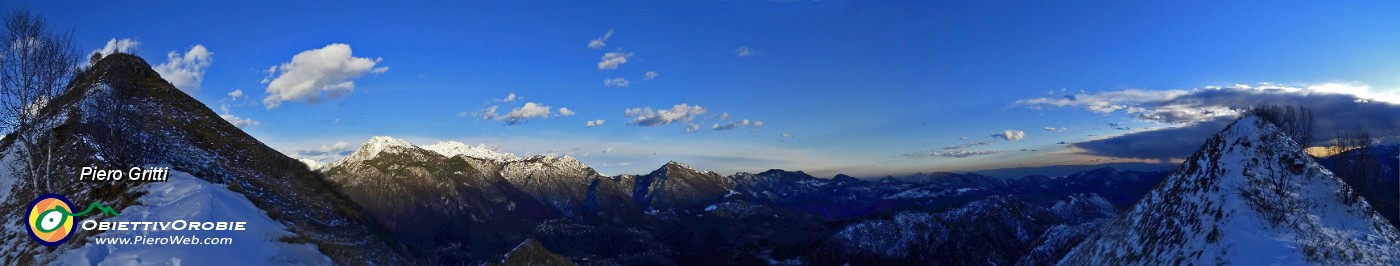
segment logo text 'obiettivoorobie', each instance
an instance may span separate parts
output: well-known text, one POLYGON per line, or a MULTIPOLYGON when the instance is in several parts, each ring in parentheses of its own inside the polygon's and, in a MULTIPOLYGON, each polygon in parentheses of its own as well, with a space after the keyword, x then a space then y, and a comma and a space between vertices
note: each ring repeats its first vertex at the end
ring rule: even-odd
POLYGON ((103 213, 113 216, 121 215, 113 209, 96 202, 92 203, 82 212, 73 213, 73 204, 67 198, 57 194, 46 194, 40 196, 30 203, 26 221, 29 234, 33 240, 47 246, 56 246, 65 242, 72 237, 74 229, 74 218, 85 215, 95 210, 99 210, 103 213))

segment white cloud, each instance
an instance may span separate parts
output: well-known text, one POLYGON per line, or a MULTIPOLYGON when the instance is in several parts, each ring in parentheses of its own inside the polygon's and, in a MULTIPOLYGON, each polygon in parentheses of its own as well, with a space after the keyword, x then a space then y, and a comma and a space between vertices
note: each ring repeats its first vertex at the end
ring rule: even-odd
POLYGON ((261 83, 265 84, 271 82, 272 78, 274 78, 277 72, 278 66, 272 66, 265 70, 261 72, 263 72, 265 76, 264 78, 260 80, 260 84, 261 83))
POLYGON ((469 115, 473 115, 477 117, 482 120, 491 120, 496 119, 500 116, 496 113, 499 107, 500 106, 492 106, 473 114, 469 114, 465 112, 459 113, 459 117, 466 117, 469 115))
POLYGON ((191 94, 197 91, 200 87, 206 68, 212 64, 212 53, 207 50, 204 46, 197 44, 184 53, 183 55, 177 51, 172 51, 167 54, 167 62, 153 67, 163 78, 179 89, 191 94))
POLYGON ((374 59, 354 57, 350 46, 346 44, 334 43, 321 48, 304 51, 294 56, 291 60, 272 69, 273 74, 281 74, 269 80, 265 78, 267 97, 263 100, 267 109, 277 108, 285 101, 306 101, 313 104, 323 100, 344 97, 355 89, 354 80, 367 73, 383 73, 389 69, 383 66, 375 67, 383 58, 374 59))
POLYGON ((1303 93, 1310 94, 1314 93, 1325 94, 1343 94, 1356 96, 1359 102, 1365 102, 1376 101, 1394 104, 1400 104, 1400 89, 1382 90, 1373 88, 1367 84, 1354 83, 1327 83, 1308 86, 1304 89, 1293 88, 1299 93, 1303 93))
POLYGON ((234 100, 236 100, 239 98, 244 96, 243 91, 242 93, 241 89, 239 89, 226 94, 234 100))
POLYGON ((644 80, 652 80, 659 76, 659 73, 655 71, 648 71, 644 73, 644 80))
POLYGON ((995 141, 979 141, 981 142, 976 142, 962 143, 957 145, 944 147, 943 146, 942 150, 957 150, 964 149, 977 146, 983 146, 992 144, 995 141))
POLYGON ((307 158, 322 163, 328 163, 345 157, 352 153, 357 147, 343 141, 339 141, 332 144, 326 145, 322 145, 318 147, 285 147, 278 150, 293 158, 307 158))
POLYGON ((788 132, 785 132, 781 134, 781 137, 786 138, 790 138, 794 136, 793 134, 788 132))
POLYGON ((1121 111, 1140 120, 1162 123, 1195 123, 1239 115, 1240 110, 1259 104, 1282 104, 1286 102, 1303 105, 1313 105, 1322 103, 1303 99, 1308 97, 1346 96, 1353 97, 1355 102, 1362 103, 1374 101, 1400 105, 1400 90, 1381 90, 1359 83, 1327 83, 1310 85, 1290 86, 1271 83, 1259 83, 1254 86, 1239 84, 1224 86, 1208 86, 1194 89, 1152 90, 1135 89, 1089 93, 1084 92, 1060 97, 1035 98, 1016 101, 1016 105, 1037 109, 1048 107, 1079 107, 1095 113, 1112 113, 1121 111))
POLYGON ((1010 141, 1018 141, 1024 138, 1027 134, 1023 131, 1010 129, 1008 129, 1000 133, 992 135, 994 137, 999 138, 1010 141))
POLYGON ((598 70, 611 70, 616 69, 622 64, 627 63, 629 57, 633 55, 632 53, 626 53, 620 51, 616 52, 611 52, 605 53, 598 64, 598 70))
POLYGON ((527 102, 524 106, 514 109, 513 110, 500 119, 507 124, 512 125, 521 123, 533 118, 548 118, 551 112, 551 107, 533 102, 527 102))
POLYGON ((518 99, 517 95, 513 93, 509 93, 506 98, 494 100, 496 101, 506 103, 514 102, 518 99))
POLYGON ((590 127, 589 128, 603 125, 605 122, 605 120, 601 119, 596 120, 586 121, 586 127, 590 127))
POLYGON ((618 77, 619 78, 605 79, 603 82, 606 87, 621 87, 625 88, 630 86, 630 82, 624 78, 618 77))
POLYGON ((1166 160, 1188 156, 1205 139, 1227 125, 1244 110, 1257 105, 1299 106, 1310 110, 1313 117, 1314 144, 1320 144, 1334 137, 1338 130, 1362 126, 1374 136, 1395 138, 1400 132, 1400 89, 1379 89, 1362 83, 1334 83, 1287 85, 1273 83, 1231 84, 1190 89, 1164 90, 1129 90, 1089 93, 1083 92, 1056 98, 1035 98, 1018 101, 1017 104, 1030 108, 1059 107, 1082 108, 1091 112, 1123 114, 1141 121, 1171 124, 1165 128, 1143 127, 1130 127, 1128 123, 1108 122, 1108 127, 1130 133, 1071 144, 1073 148, 1083 149, 1081 153, 1098 156, 1166 160), (1095 108, 1102 106, 1123 106, 1116 109, 1095 108))
POLYGON ((219 116, 239 128, 243 128, 249 126, 260 125, 260 122, 255 120, 242 118, 231 114, 224 114, 219 116))
POLYGON ((938 157, 959 158, 963 158, 1001 153, 1003 151, 997 150, 960 150, 938 150, 914 153, 903 154, 902 156, 909 157, 938 157))
POLYGON ((722 124, 720 123, 716 123, 712 125, 712 130, 728 130, 733 129, 738 127, 755 126, 761 127, 764 123, 761 121, 751 121, 748 119, 744 119, 740 121, 734 121, 727 123, 722 124))
MULTIPOLYGON (((902 156, 909 157, 937 157, 960 158, 995 154, 1003 152, 999 150, 969 150, 969 148, 990 145, 996 141, 981 141, 975 142, 963 143, 951 146, 944 147, 928 151, 902 154, 902 156)), ((1009 130, 1003 133, 1009 135, 1016 135, 1009 130)))
POLYGON ((690 133, 694 133, 699 131, 702 125, 698 123, 689 123, 685 130, 686 132, 690 133))
POLYGON ((1101 113, 1109 113, 1125 109, 1136 103, 1160 101, 1186 95, 1191 92, 1183 90, 1171 90, 1157 91, 1131 89, 1127 90, 1096 93, 1082 93, 1053 98, 1039 98, 1017 101, 1017 104, 1037 108, 1044 106, 1064 107, 1069 106, 1081 106, 1091 111, 1101 113))
POLYGON ((600 49, 606 46, 606 41, 614 34, 614 30, 610 29, 604 36, 591 40, 588 45, 588 48, 593 49, 600 49))
POLYGON ((86 59, 93 53, 101 53, 103 57, 116 53, 134 53, 138 51, 141 44, 141 42, 128 38, 119 39, 113 38, 108 41, 104 47, 87 54, 82 58, 86 59))
POLYGON ((1054 127, 1044 127, 1043 129, 1048 132, 1064 132, 1068 130, 1067 128, 1063 127, 1058 128, 1054 127))
POLYGON ((512 109, 505 114, 501 114, 497 113, 500 107, 494 105, 476 112, 462 112, 457 115, 464 118, 470 117, 482 120, 492 120, 501 121, 508 125, 515 125, 520 124, 532 119, 539 119, 548 118, 552 116, 571 116, 576 114, 574 111, 563 107, 559 108, 557 113, 553 112, 551 107, 546 105, 534 102, 527 102, 522 106, 512 109))
POLYGON ((235 126, 239 128, 243 128, 249 126, 261 125, 262 124, 258 121, 251 119, 239 117, 230 113, 228 104, 221 104, 220 108, 222 114, 219 116, 235 126))
POLYGON ((737 56, 742 57, 747 57, 759 55, 762 53, 759 51, 746 46, 741 46, 735 50, 737 56))
MULTIPOLYGON (((707 110, 700 106, 693 106, 684 103, 675 105, 670 109, 654 110, 650 107, 640 108, 629 108, 624 111, 624 116, 634 118, 627 124, 650 127, 669 124, 678 121, 688 122, 693 120, 697 116, 705 113, 707 110)), ((690 125, 698 131, 699 125, 690 125)))

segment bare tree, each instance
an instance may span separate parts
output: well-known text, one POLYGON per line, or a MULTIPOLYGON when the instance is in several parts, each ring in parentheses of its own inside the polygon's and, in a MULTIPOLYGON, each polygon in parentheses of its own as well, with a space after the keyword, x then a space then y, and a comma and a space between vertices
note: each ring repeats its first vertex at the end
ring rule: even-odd
POLYGON ((142 115, 139 104, 125 102, 118 99, 123 97, 122 93, 109 87, 99 87, 90 92, 89 100, 85 104, 97 121, 84 124, 90 128, 86 130, 96 143, 103 143, 95 147, 97 153, 103 158, 105 163, 112 165, 127 165, 132 166, 161 161, 160 145, 152 134, 144 130, 128 130, 134 128, 149 128, 153 122, 147 117, 142 115))
POLYGON ((1273 124, 1295 141, 1299 146, 1305 148, 1311 145, 1314 138, 1313 120, 1314 117, 1310 109, 1300 106, 1259 105, 1248 108, 1244 114, 1257 116, 1273 124))
POLYGON ((43 18, 33 15, 24 9, 10 13, 3 18, 4 30, 0 45, 5 45, 0 52, 0 127, 13 136, 20 147, 17 151, 23 163, 17 170, 30 180, 37 194, 40 190, 40 180, 45 180, 43 190, 51 190, 48 181, 53 169, 55 142, 52 134, 43 130, 53 125, 44 125, 51 122, 40 117, 42 109, 53 99, 63 91, 73 75, 79 60, 77 49, 71 44, 71 32, 58 33, 49 27, 43 18))
POLYGON ((1359 125, 1353 129, 1339 131, 1331 146, 1332 152, 1337 159, 1338 166, 1335 174, 1354 189, 1347 194, 1347 203, 1353 203, 1363 197, 1369 200, 1378 200, 1379 193, 1378 186, 1381 181, 1380 164, 1369 147, 1375 140, 1359 125))

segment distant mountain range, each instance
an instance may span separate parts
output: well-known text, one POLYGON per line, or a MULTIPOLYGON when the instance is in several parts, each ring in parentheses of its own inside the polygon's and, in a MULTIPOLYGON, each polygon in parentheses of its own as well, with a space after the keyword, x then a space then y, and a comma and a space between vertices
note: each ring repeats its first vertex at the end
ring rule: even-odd
MULTIPOLYGON (((72 242, 50 249, 26 238, 22 208, 39 193, 60 193, 79 202, 105 202, 119 209, 175 214, 189 209, 228 211, 230 206, 254 206, 235 215, 284 226, 246 244, 269 255, 230 256, 228 264, 303 264, 702 265, 725 264, 905 265, 950 264, 1085 265, 1194 263, 1199 264, 1396 264, 1396 230, 1365 200, 1343 203, 1337 193, 1350 188, 1318 163, 1270 125, 1245 117, 1214 137, 1185 163, 1169 171, 1137 171, 1105 167, 1070 173, 1001 178, 979 173, 933 173, 865 180, 843 175, 820 179, 800 171, 772 170, 724 175, 671 161, 646 174, 606 176, 570 156, 517 156, 454 142, 419 145, 391 137, 373 137, 344 159, 326 164, 286 157, 232 126, 207 107, 165 82, 139 57, 119 53, 102 59, 81 75, 69 90, 40 111, 55 126, 25 129, 15 134, 53 135, 57 146, 69 151, 58 167, 68 172, 85 165, 167 164, 183 178, 178 184, 73 183, 66 177, 29 180, 7 172, 0 181, 0 208, 12 223, 1 229, 5 265, 76 262, 95 264, 164 263, 180 254, 211 254, 192 246, 129 247, 113 248, 88 241, 102 232, 79 231, 72 242), (189 195, 219 195, 218 199, 146 197, 149 193, 169 196, 172 185, 189 195)), ((0 163, 17 161, 17 145, 0 138, 0 163)))
POLYGON ((348 156, 319 170, 339 190, 385 223, 417 256, 446 263, 491 260, 521 242, 539 240, 543 246, 576 261, 603 264, 687 264, 703 261, 729 263, 780 261, 790 260, 817 263, 852 261, 900 263, 951 257, 966 258, 966 262, 995 261, 1012 265, 1034 251, 1037 264, 1055 259, 1102 222, 1115 216, 1162 179, 1166 172, 1119 171, 1108 167, 1061 177, 1029 176, 1012 180, 975 174, 937 173, 867 181, 845 175, 820 179, 799 171, 770 170, 760 173, 738 173, 726 176, 694 169, 683 163, 670 162, 645 175, 604 176, 569 156, 534 156, 526 159, 447 141, 422 147, 391 137, 374 137, 348 156), (899 244, 906 251, 888 252, 877 235, 859 233, 875 230, 916 235, 899 244), (995 234, 1011 237, 1004 241, 971 248, 938 244, 972 242, 995 234), (800 251, 810 249, 832 250, 823 257, 800 251), (939 231, 924 227, 938 224, 939 231), (970 231, 956 228, 984 228, 970 231))

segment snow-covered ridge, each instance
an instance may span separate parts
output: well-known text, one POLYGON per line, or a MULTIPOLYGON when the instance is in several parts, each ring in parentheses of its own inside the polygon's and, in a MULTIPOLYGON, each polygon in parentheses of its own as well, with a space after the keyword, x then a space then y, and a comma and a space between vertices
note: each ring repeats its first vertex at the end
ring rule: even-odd
POLYGON ((365 151, 370 155, 376 155, 386 149, 393 147, 416 147, 416 146, 406 141, 388 136, 374 136, 360 149, 365 151))
POLYGON ((525 159, 517 159, 512 161, 504 166, 501 172, 503 176, 510 180, 527 178, 535 174, 542 174, 555 177, 564 176, 570 176, 584 178, 591 178, 595 173, 591 167, 573 157, 567 156, 555 156, 538 155, 525 159))
MULTIPOLYGON (((350 155, 332 164, 337 165, 365 161, 377 157, 381 152, 405 149, 421 149, 433 152, 447 157, 462 156, 491 161, 497 163, 503 163, 519 161, 523 159, 513 154, 498 152, 484 144, 473 146, 454 141, 444 141, 429 145, 419 146, 404 140, 387 136, 374 136, 350 155)), ((329 168, 329 164, 321 168, 329 168)))
POLYGON ((1083 242, 1061 260, 1063 265, 1143 265, 1188 264, 1296 265, 1313 264, 1362 265, 1397 265, 1400 261, 1400 234, 1363 200, 1349 202, 1344 200, 1351 188, 1309 157, 1288 137, 1271 124, 1256 117, 1247 117, 1237 121, 1213 137, 1197 152, 1127 213, 1083 242))
POLYGON ((520 158, 514 154, 499 152, 489 148, 484 144, 473 146, 454 141, 444 141, 429 145, 421 146, 421 148, 441 154, 448 157, 451 157, 459 155, 474 158, 500 162, 504 162, 520 160, 520 158))

